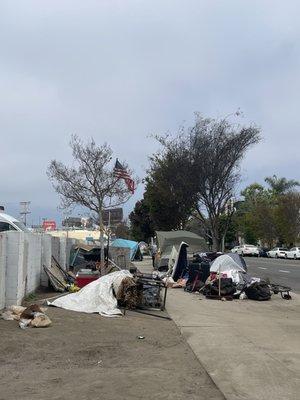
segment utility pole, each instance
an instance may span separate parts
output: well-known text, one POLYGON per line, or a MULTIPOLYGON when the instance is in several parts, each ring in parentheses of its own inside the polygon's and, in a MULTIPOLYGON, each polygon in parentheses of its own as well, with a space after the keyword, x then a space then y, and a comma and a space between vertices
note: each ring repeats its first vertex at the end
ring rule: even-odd
POLYGON ((32 203, 29 201, 23 201, 21 202, 20 203, 20 212, 21 218, 26 227, 27 224, 27 215, 31 213, 29 210, 29 205, 32 203))

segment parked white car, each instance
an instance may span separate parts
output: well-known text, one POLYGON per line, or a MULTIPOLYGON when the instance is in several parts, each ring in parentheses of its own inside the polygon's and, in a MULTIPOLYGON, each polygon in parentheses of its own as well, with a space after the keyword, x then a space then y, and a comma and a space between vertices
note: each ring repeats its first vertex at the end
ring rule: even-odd
POLYGON ((286 258, 286 254, 288 251, 288 249, 283 247, 276 247, 271 250, 267 252, 268 256, 268 257, 275 258, 286 258))
POLYGON ((0 232, 11 231, 21 231, 28 232, 28 230, 24 224, 13 217, 0 211, 0 232))
POLYGON ((235 247, 231 249, 232 254, 233 253, 237 253, 238 250, 240 246, 235 246, 235 247))
POLYGON ((286 252, 286 258, 295 259, 300 259, 300 247, 294 247, 292 248, 286 252))
POLYGON ((243 256, 249 255, 254 256, 259 256, 259 249, 257 246, 245 244, 246 245, 235 246, 231 251, 231 252, 239 254, 243 256))

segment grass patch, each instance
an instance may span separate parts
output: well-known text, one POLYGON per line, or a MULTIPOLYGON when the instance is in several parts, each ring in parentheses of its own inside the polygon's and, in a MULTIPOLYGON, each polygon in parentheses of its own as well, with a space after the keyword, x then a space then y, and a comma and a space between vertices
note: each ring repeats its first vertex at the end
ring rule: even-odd
POLYGON ((35 292, 33 292, 29 294, 25 297, 25 299, 23 300, 28 301, 35 301, 37 298, 37 296, 35 292))

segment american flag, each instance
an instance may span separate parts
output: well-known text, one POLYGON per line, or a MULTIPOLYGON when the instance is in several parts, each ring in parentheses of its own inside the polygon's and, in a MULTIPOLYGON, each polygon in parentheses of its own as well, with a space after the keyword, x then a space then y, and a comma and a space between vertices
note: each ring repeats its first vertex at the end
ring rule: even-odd
POLYGON ((134 181, 130 176, 127 171, 117 159, 115 164, 114 171, 114 176, 119 179, 124 179, 125 182, 129 190, 133 195, 135 190, 135 185, 134 181))

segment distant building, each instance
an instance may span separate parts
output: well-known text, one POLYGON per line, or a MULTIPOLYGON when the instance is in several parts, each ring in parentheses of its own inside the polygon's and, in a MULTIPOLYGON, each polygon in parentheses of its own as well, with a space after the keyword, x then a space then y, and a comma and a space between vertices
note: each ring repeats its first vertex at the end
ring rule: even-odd
MULTIPOLYGON (((64 237, 76 239, 82 242, 86 242, 92 238, 94 240, 99 242, 99 238, 100 234, 99 230, 94 230, 74 229, 66 229, 68 230, 63 230, 49 231, 49 234, 56 237, 64 237)), ((107 236, 108 235, 104 234, 104 239, 107 240, 107 236)))
POLYGON ((92 218, 71 217, 66 217, 62 222, 62 226, 69 228, 82 228, 87 229, 85 228, 90 228, 94 225, 93 224, 92 218))
POLYGON ((62 226, 67 227, 74 227, 81 228, 82 226, 82 224, 81 217, 66 217, 62 222, 62 226))
POLYGON ((113 209, 108 209, 103 211, 102 215, 103 217, 103 221, 104 225, 109 225, 114 226, 120 224, 123 220, 123 208, 111 208, 113 209))
POLYGON ((56 230, 56 222, 53 220, 44 220, 42 224, 42 227, 44 231, 51 231, 56 230))

